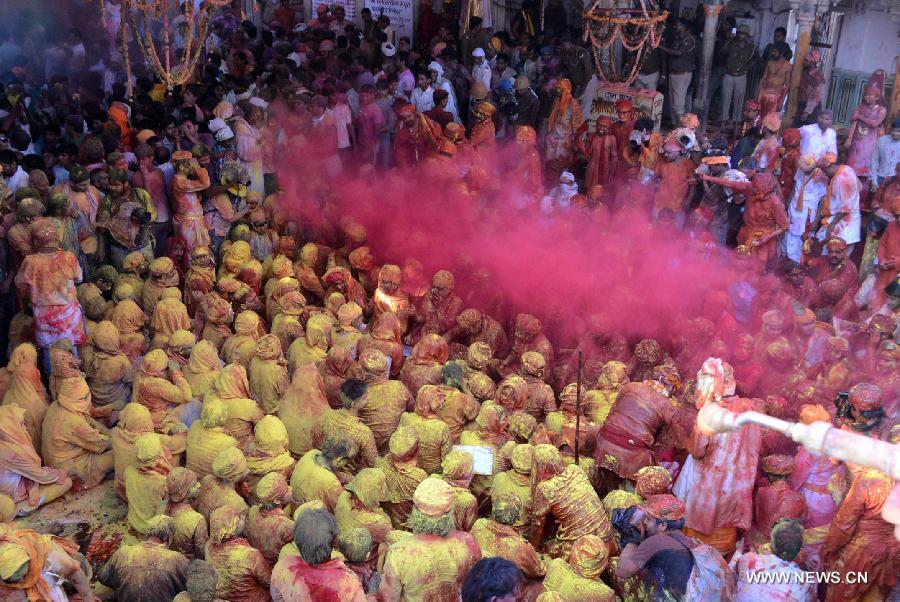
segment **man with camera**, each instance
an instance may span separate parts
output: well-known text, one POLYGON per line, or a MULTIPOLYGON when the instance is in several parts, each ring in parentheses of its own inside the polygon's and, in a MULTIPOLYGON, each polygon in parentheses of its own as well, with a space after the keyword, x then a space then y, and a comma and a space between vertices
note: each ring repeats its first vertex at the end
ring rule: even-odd
POLYGON ((645 585, 652 589, 651 601, 656 602, 685 599, 689 579, 694 567, 694 560, 691 549, 697 546, 697 542, 682 533, 685 509, 683 502, 671 494, 651 495, 642 505, 612 511, 612 525, 619 532, 621 552, 615 575, 624 581, 643 571, 645 585))
POLYGON ((109 189, 106 198, 98 211, 97 224, 98 234, 101 238, 98 253, 104 253, 103 257, 98 257, 98 263, 106 262, 120 270, 125 256, 134 251, 141 251, 149 258, 153 258, 153 241, 150 231, 150 224, 155 216, 155 210, 150 196, 145 189, 133 187, 129 184, 127 170, 112 167, 109 171, 109 189), (106 250, 110 255, 105 255, 106 250))

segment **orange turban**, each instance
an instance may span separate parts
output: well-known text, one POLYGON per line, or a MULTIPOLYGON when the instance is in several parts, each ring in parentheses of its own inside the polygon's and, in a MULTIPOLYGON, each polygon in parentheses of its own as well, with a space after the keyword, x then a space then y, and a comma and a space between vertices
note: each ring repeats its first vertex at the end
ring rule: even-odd
POLYGON ((650 496, 641 506, 645 513, 657 519, 674 520, 678 520, 684 517, 685 511, 685 507, 683 502, 673 495, 669 494, 660 494, 650 496))
POLYGON ((772 132, 776 132, 780 129, 781 125, 781 120, 780 116, 776 113, 770 113, 764 117, 762 124, 764 128, 772 132))
POLYGON ((823 406, 818 404, 806 404, 800 407, 799 421, 804 424, 811 424, 814 422, 822 422, 831 423, 831 417, 823 406))

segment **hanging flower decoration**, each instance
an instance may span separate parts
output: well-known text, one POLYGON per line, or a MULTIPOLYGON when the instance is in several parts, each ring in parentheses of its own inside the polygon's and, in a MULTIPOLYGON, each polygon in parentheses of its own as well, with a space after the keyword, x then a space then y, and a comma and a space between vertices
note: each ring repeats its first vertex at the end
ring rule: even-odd
POLYGON ((591 43, 597 69, 602 81, 619 82, 629 85, 635 80, 646 53, 650 50, 659 46, 669 13, 646 0, 637 0, 638 6, 630 9, 603 7, 609 0, 593 0, 592 5, 583 12, 583 39, 591 43), (612 53, 613 45, 617 41, 634 56, 628 61, 629 65, 621 74, 612 53))
MULTIPOLYGON (((189 1, 184 3, 184 14, 187 27, 184 37, 185 44, 181 58, 176 58, 171 43, 172 34, 169 15, 179 13, 181 6, 180 0, 123 0, 122 6, 123 16, 123 29, 126 16, 131 33, 142 54, 170 92, 176 85, 187 83, 192 78, 201 55, 207 35, 210 20, 209 7, 224 4, 217 1, 205 3, 199 14, 195 14, 194 3, 189 1), (157 43, 153 36, 154 26, 159 20, 163 21, 159 29, 162 45, 162 56, 157 48, 157 43), (141 18, 142 29, 138 24, 138 14, 141 18)), ((127 36, 122 35, 123 55, 127 56, 127 36)))

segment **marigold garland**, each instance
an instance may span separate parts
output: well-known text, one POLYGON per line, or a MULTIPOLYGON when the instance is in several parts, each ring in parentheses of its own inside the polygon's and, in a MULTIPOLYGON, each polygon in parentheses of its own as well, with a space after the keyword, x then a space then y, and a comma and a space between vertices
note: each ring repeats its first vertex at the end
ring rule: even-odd
MULTIPOLYGON (((131 69, 128 51, 128 37, 125 30, 126 20, 132 36, 145 59, 170 92, 177 85, 181 85, 190 81, 199 62, 207 35, 210 18, 209 12, 212 6, 226 6, 227 1, 207 1, 196 17, 193 2, 184 3, 184 15, 188 25, 185 37, 185 46, 183 56, 173 64, 172 50, 170 46, 170 28, 169 13, 180 10, 180 1, 173 0, 122 0, 122 18, 120 26, 120 35, 130 98, 131 94, 131 69), (162 19, 162 33, 163 55, 161 60, 152 32, 152 21, 162 19), (143 33, 138 26, 137 17, 139 13, 143 18, 143 33)), ((101 13, 106 9, 101 0, 101 13)))
POLYGON ((597 69, 603 81, 620 82, 629 85, 635 80, 646 53, 649 49, 658 47, 669 13, 654 6, 648 8, 646 0, 639 0, 640 6, 631 10, 601 6, 602 0, 594 0, 593 4, 583 12, 584 25, 582 38, 591 43, 597 69), (611 47, 618 40, 624 49, 635 54, 634 60, 627 76, 621 76, 611 55, 611 47), (629 12, 637 12, 639 16, 623 16, 629 12))

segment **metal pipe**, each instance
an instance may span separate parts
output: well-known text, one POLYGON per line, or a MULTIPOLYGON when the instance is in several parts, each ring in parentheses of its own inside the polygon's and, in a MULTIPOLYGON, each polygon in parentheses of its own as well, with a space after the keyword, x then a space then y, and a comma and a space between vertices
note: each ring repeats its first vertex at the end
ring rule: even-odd
POLYGON ((876 469, 896 480, 900 480, 900 446, 834 427, 830 423, 818 422, 810 424, 792 423, 757 412, 734 413, 715 403, 707 403, 699 412, 697 418, 697 426, 702 433, 709 435, 734 431, 747 424, 755 424, 781 433, 815 453, 851 463, 876 469))

